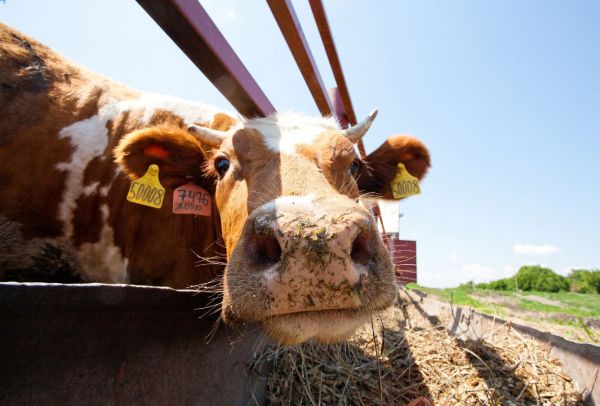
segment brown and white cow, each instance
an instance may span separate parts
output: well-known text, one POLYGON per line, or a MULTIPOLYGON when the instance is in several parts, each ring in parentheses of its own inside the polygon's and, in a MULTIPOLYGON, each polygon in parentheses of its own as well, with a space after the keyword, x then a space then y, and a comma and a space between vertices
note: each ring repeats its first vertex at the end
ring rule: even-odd
POLYGON ((34 239, 48 239, 54 247, 70 247, 87 281, 132 282, 182 286, 211 278, 204 269, 193 270, 193 250, 207 256, 218 254, 216 240, 223 236, 228 262, 224 273, 222 315, 228 323, 259 321, 273 338, 283 344, 295 344, 311 338, 327 343, 343 338, 375 311, 390 306, 396 294, 390 257, 379 236, 371 214, 357 202, 361 194, 392 199, 391 186, 399 161, 415 176, 422 179, 429 166, 429 151, 414 137, 393 136, 363 161, 355 153, 354 144, 366 133, 376 114, 349 130, 341 131, 333 119, 284 114, 235 122, 228 116, 203 106, 143 95, 68 63, 28 38, 4 28, 2 36, 2 52, 17 62, 0 64, 0 72, 11 72, 14 82, 0 82, 9 102, 0 101, 0 162, 5 189, 0 191, 0 211, 13 227, 22 227, 23 247, 34 239), (152 163, 160 168, 160 181, 169 191, 190 180, 211 192, 217 212, 208 219, 173 215, 168 204, 160 210, 127 203, 128 181, 112 162, 112 155, 132 180, 141 177, 152 163))
MULTIPOLYGON (((0 279, 26 281, 129 283, 170 286, 180 288, 210 280, 222 273, 222 266, 216 265, 198 267, 196 253, 205 257, 225 256, 220 237, 220 221, 216 208, 210 217, 172 214, 171 198, 166 198, 161 210, 138 205, 125 201, 130 182, 114 162, 113 149, 124 136, 141 129, 157 133, 182 132, 191 124, 203 124, 226 130, 234 120, 229 116, 214 108, 169 97, 139 92, 71 63, 40 43, 0 23, 0 279)), ((199 150, 186 160, 199 165, 172 172, 167 162, 161 169, 163 185, 178 185, 190 180, 213 194, 215 181, 202 172, 203 153, 199 150)))

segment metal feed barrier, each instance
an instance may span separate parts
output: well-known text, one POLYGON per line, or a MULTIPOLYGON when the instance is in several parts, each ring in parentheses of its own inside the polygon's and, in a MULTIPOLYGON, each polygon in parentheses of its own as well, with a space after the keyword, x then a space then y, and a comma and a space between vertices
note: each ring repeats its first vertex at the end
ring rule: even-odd
POLYGON ((38 283, 0 283, 0 405, 133 405, 142 404, 165 405, 245 405, 253 398, 260 404, 264 403, 266 373, 250 372, 248 363, 265 342, 256 328, 236 331, 217 324, 217 315, 200 317, 211 300, 209 296, 190 291, 145 286, 89 284, 69 285, 38 283))

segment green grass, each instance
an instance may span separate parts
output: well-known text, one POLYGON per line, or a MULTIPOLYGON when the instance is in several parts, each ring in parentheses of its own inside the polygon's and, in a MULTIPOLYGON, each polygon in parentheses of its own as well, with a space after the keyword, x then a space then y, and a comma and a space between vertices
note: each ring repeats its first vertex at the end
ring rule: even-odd
POLYGON ((546 292, 522 292, 461 288, 454 288, 440 289, 424 287, 413 283, 405 286, 409 289, 417 289, 435 297, 442 301, 451 302, 459 306, 470 307, 480 312, 503 318, 518 317, 532 323, 543 321, 566 327, 562 334, 571 339, 582 340, 587 336, 590 342, 600 343, 600 331, 585 326, 584 318, 600 318, 600 294, 586 294, 567 292, 550 293, 546 292), (492 296, 503 303, 494 304, 486 302, 485 298, 492 296), (540 303, 536 298, 546 299, 553 303, 540 303), (518 311, 525 311, 525 313, 518 313, 518 311))
MULTIPOLYGON (((562 306, 561 308, 556 310, 556 312, 569 314, 577 316, 600 318, 600 294, 587 294, 567 292, 559 292, 555 293, 543 292, 522 292, 521 294, 525 296, 534 295, 561 302, 562 306)), ((548 311, 553 311, 549 309, 548 311)))
POLYGON ((551 314, 564 314, 581 318, 589 317, 600 318, 600 294, 586 294, 567 292, 550 293, 546 292, 528 292, 498 291, 479 289, 457 288, 436 289, 424 287, 413 283, 406 286, 410 289, 417 289, 438 297, 443 300, 448 302, 452 301, 458 305, 471 307, 482 312, 498 315, 506 315, 510 313, 510 307, 486 303, 478 298, 492 295, 505 297, 513 302, 513 305, 522 310, 551 314), (558 303, 555 304, 547 304, 536 301, 531 298, 538 296, 558 303))
POLYGON ((471 296, 472 290, 467 289, 455 288, 440 289, 423 287, 415 283, 412 283, 405 286, 409 289, 417 289, 424 292, 438 297, 444 301, 453 303, 460 306, 470 307, 484 313, 495 315, 501 317, 506 317, 508 314, 504 307, 487 303, 482 303, 478 298, 471 296))

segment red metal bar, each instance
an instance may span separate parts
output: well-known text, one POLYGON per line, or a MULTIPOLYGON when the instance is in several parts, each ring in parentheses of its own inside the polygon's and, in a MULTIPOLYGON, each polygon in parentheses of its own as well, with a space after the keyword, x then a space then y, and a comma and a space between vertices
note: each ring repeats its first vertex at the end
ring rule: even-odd
POLYGON ((334 109, 328 97, 326 89, 323 83, 315 62, 293 7, 290 0, 266 0, 295 60, 316 103, 322 115, 333 115, 334 109))
POLYGON ((351 125, 349 121, 348 116, 342 102, 339 91, 337 87, 333 87, 328 89, 328 94, 331 101, 333 105, 334 111, 339 123, 342 128, 347 128, 351 125))
POLYGON ((142 7, 182 50, 241 114, 247 117, 262 116, 275 112, 275 109, 209 16, 197 0, 137 0, 142 7))
MULTIPOLYGON (((335 44, 324 7, 321 0, 308 0, 320 35, 336 82, 338 90, 335 96, 340 99, 340 103, 345 113, 346 118, 350 125, 355 125, 357 121, 353 106, 335 44)), ((358 149, 362 157, 366 157, 366 152, 362 139, 357 144, 358 149)), ((333 103, 337 110, 337 101, 332 97, 333 103)))
MULTIPOLYGON (((337 87, 329 89, 329 94, 331 98, 335 111, 337 118, 344 129, 351 125, 357 124, 355 120, 354 123, 351 122, 344 105, 339 91, 337 87)), ((360 155, 363 159, 366 157, 366 151, 362 139, 358 141, 357 145, 360 155)))
POLYGON ((355 125, 357 120, 346 83, 345 79, 339 58, 331 32, 326 13, 321 0, 310 0, 309 3, 319 32, 334 76, 341 97, 342 103, 350 124, 355 125))

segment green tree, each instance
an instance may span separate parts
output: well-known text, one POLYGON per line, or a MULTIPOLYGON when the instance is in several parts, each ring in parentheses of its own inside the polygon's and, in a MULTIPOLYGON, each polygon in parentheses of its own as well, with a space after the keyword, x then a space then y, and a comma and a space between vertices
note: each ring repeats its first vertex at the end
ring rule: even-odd
POLYGON ((481 283, 476 285, 476 288, 482 289, 501 290, 515 290, 515 282, 513 277, 502 279, 486 283, 481 283))
POLYGON ((468 281, 468 282, 461 284, 457 287, 460 289, 469 290, 473 290, 475 286, 473 282, 474 281, 468 281))
POLYGON ((517 273, 517 282, 520 290, 527 291, 542 291, 549 292, 568 291, 570 287, 569 281, 567 278, 557 274, 550 269, 537 265, 532 266, 522 266, 517 273))
POLYGON ((587 293, 596 294, 600 293, 600 270, 596 269, 588 270, 582 269, 577 270, 572 270, 568 277, 569 282, 570 280, 570 290, 577 293, 587 293))

